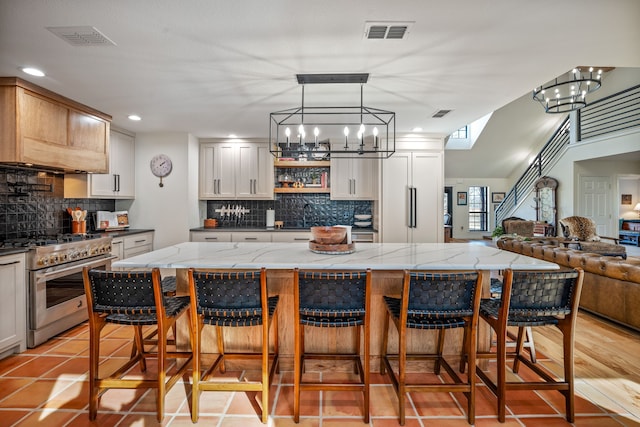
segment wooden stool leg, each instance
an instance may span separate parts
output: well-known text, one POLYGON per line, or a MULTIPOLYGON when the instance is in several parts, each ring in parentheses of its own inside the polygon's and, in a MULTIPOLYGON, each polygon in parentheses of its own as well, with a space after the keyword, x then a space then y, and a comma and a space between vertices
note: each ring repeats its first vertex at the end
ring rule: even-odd
POLYGON ((497 330, 497 388, 498 418, 499 422, 505 422, 506 410, 506 330, 497 330))
POLYGON ((445 329, 441 329, 438 331, 437 352, 437 358, 435 359, 434 368, 434 373, 439 376, 440 372, 441 363, 444 347, 445 329))
POLYGON ((406 378, 406 358, 407 354, 406 347, 406 330, 403 324, 397 327, 399 328, 398 332, 399 336, 398 341, 399 348, 398 355, 398 367, 399 371, 398 380, 398 390, 399 412, 399 421, 400 425, 405 425, 405 414, 406 392, 405 386, 406 378))
POLYGON ((388 339, 389 327, 389 319, 390 315, 387 311, 384 316, 384 322, 383 329, 381 346, 380 353, 380 366, 379 370, 381 375, 383 375, 386 373, 386 369, 385 365, 384 360, 387 354, 388 339))
MULTIPOLYGON (((467 327, 465 327, 463 333, 462 348, 460 356, 459 372, 464 374, 467 361, 469 345, 468 346, 469 335, 467 331, 467 327)), ((472 370, 471 366, 469 369, 472 370)))
POLYGON ((201 380, 201 357, 200 353, 201 349, 201 337, 204 324, 200 316, 196 316, 193 321, 194 327, 194 336, 192 339, 193 367, 192 376, 192 423, 197 423, 199 416, 200 378, 201 380))
POLYGON ((575 418, 574 377, 574 359, 573 336, 573 331, 569 330, 571 326, 567 328, 560 328, 563 334, 563 346, 564 380, 568 384, 568 388, 566 391, 562 391, 565 396, 566 416, 568 422, 573 423, 575 418))
MULTIPOLYGON (((360 330, 360 326, 355 326, 354 340, 355 354, 359 355, 361 350, 360 343, 360 339, 361 335, 360 330)), ((354 373, 356 374, 360 374, 362 375, 364 373, 359 372, 359 365, 358 363, 354 363, 354 373)))
POLYGON ((294 326, 294 376, 294 422, 299 424, 300 400, 300 386, 302 371, 302 367, 301 352, 303 335, 302 333, 304 326, 296 322, 294 326))
POLYGON ((134 348, 132 349, 132 353, 131 358, 138 357, 140 358, 139 362, 141 371, 146 373, 146 364, 144 344, 144 339, 143 335, 142 326, 134 326, 134 348))
POLYGON ((225 373, 226 369, 224 355, 225 354, 224 345, 223 328, 220 326, 216 326, 217 342, 218 347, 218 351, 221 357, 219 368, 221 373, 225 373))
POLYGON ((90 362, 89 385, 90 390, 89 407, 89 419, 92 421, 96 419, 99 399, 99 388, 97 384, 99 380, 99 358, 100 353, 99 348, 101 331, 106 323, 98 316, 94 315, 95 323, 90 322, 90 362))

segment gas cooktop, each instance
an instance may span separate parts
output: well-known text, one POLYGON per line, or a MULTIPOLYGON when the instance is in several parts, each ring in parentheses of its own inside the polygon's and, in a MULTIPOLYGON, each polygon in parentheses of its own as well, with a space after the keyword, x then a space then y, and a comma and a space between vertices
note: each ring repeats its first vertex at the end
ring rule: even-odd
POLYGON ((6 240, 0 244, 0 247, 5 248, 14 248, 23 247, 27 248, 41 246, 59 245, 61 244, 96 239, 103 237, 103 234, 91 233, 86 234, 61 234, 53 236, 43 236, 19 238, 6 240))

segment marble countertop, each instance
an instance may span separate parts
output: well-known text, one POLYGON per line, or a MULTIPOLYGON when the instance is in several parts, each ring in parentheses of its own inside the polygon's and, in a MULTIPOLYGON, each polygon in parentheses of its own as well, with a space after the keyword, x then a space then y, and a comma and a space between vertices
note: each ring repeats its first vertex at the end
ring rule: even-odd
POLYGON ((131 268, 248 268, 291 269, 297 267, 303 269, 361 269, 370 268, 374 270, 428 269, 451 270, 477 270, 520 269, 553 270, 559 268, 557 264, 479 244, 459 243, 428 243, 416 244, 394 243, 356 243, 355 253, 335 255, 319 254, 310 251, 307 243, 269 243, 185 242, 115 262, 112 267, 131 268))

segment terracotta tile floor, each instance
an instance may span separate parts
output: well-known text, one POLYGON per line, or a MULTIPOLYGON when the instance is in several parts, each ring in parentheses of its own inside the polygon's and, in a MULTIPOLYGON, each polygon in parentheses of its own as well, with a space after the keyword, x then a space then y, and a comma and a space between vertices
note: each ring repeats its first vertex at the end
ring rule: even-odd
MULTIPOLYGON (((155 391, 111 390, 103 394, 96 422, 88 421, 88 325, 83 324, 36 348, 0 361, 0 426, 155 426, 155 391)), ((479 385, 476 405, 476 426, 505 426, 550 427, 571 425, 564 419, 564 401, 558 392, 518 392, 509 394, 506 424, 498 423, 496 416, 495 399, 484 385, 479 385)), ((633 381, 631 387, 620 391, 620 396, 613 397, 606 391, 613 386, 599 387, 598 382, 588 378, 577 377, 576 426, 640 426, 638 407, 638 384, 633 381)), ((339 427, 362 426, 361 409, 362 398, 359 393, 341 392, 304 392, 302 398, 300 427, 339 427)), ((406 427, 431 426, 444 427, 467 426, 465 412, 466 402, 462 395, 454 394, 410 394, 407 407, 406 427)), ((199 425, 222 427, 240 427, 263 426, 250 399, 258 397, 244 393, 202 392, 199 425)), ((397 426, 397 401, 392 388, 385 377, 373 373, 371 396, 371 427, 397 426)), ((285 371, 276 377, 272 390, 270 426, 294 426, 292 415, 292 373, 285 371)), ((176 384, 167 397, 164 426, 191 426, 188 382, 176 384)), ((112 363, 127 356, 131 345, 126 327, 110 326, 110 331, 104 337, 102 352, 112 363)), ((557 363, 539 353, 539 362, 557 371, 557 363)))

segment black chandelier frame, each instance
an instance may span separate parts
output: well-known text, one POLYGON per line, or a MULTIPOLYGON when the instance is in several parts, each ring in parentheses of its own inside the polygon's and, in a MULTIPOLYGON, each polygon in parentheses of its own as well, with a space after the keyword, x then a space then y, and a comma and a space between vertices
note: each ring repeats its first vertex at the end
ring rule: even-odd
MULTIPOLYGON (((305 106, 304 84, 302 84, 302 101, 300 106, 270 113, 269 135, 270 151, 275 157, 309 160, 325 160, 331 157, 338 158, 389 158, 395 151, 395 113, 387 110, 364 106, 363 101, 363 84, 360 82, 360 106, 305 106), (351 138, 346 134, 338 140, 322 139, 313 133, 314 128, 322 129, 323 139, 327 134, 326 129, 333 129, 333 136, 342 133, 344 127, 348 127, 351 138), (367 135, 359 135, 358 131, 363 126, 367 135), (301 134, 297 131, 302 124, 305 133, 301 134), (295 134, 287 136, 285 130, 287 128, 295 134), (374 127, 378 130, 377 135, 372 134, 374 127)), ((332 81, 322 81, 321 83, 335 83, 332 81)))

